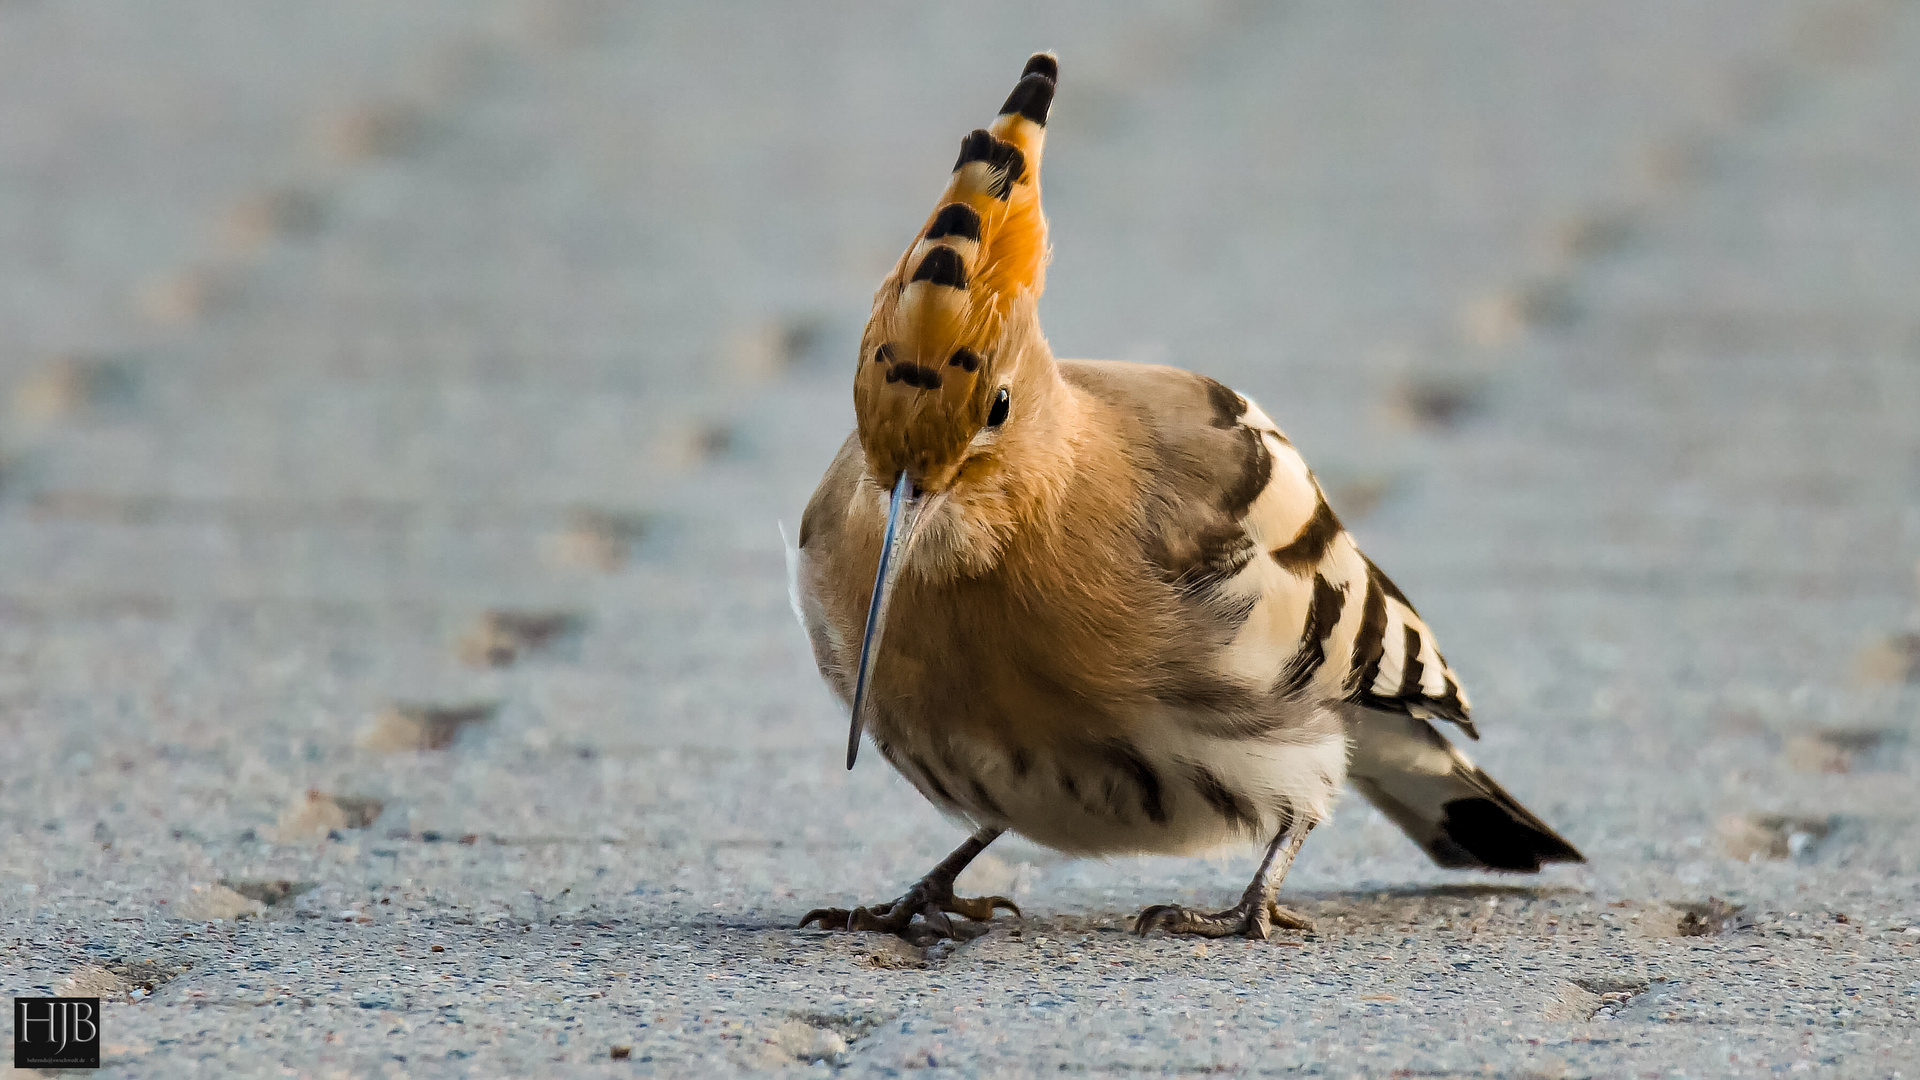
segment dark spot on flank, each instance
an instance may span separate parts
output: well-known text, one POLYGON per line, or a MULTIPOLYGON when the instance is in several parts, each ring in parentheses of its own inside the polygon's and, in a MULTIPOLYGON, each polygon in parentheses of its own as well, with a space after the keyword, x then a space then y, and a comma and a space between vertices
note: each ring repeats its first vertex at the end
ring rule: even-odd
POLYGON ((1344 591, 1328 582, 1323 576, 1315 574, 1314 588, 1300 642, 1284 674, 1280 691, 1281 695, 1293 695, 1304 689, 1325 660, 1325 639, 1337 623, 1344 605, 1344 591))
POLYGON ((1080 795, 1077 783, 1071 775, 1062 769, 1058 774, 1060 787, 1071 797, 1078 799, 1080 795))
POLYGON ((1024 748, 1017 748, 1011 753, 1010 762, 1016 776, 1024 778, 1030 773, 1033 763, 1033 757, 1030 751, 1024 748))
POLYGON ((964 262, 958 252, 951 247, 937 246, 927 252, 913 274, 911 281, 927 281, 936 285, 965 289, 968 284, 968 277, 964 262))
POLYGON ((1162 797, 1162 785, 1157 773, 1139 754, 1136 748, 1126 741, 1117 739, 1106 742, 1103 749, 1109 762, 1118 772, 1131 781, 1137 790, 1142 810, 1150 821, 1156 824, 1166 824, 1169 819, 1162 797))
POLYGON ((1258 826, 1258 817, 1253 807, 1242 797, 1225 786, 1215 773, 1203 766, 1195 765, 1191 769, 1194 788, 1220 816, 1236 828, 1250 830, 1258 826))
POLYGON ((949 361, 950 366, 958 366, 970 373, 977 371, 981 364, 981 359, 978 354, 967 348, 956 349, 949 361))
POLYGON ((875 349, 873 355, 873 363, 891 363, 894 358, 894 351, 891 344, 882 344, 875 349))
POLYGON ((1263 695, 1243 687, 1227 683, 1210 670, 1195 669, 1168 680, 1154 690, 1154 699, 1204 714, 1209 722, 1196 724, 1189 720, 1188 725, 1213 737, 1228 738, 1248 738, 1270 733, 1276 721, 1262 715, 1263 695))
POLYGON ((975 803, 977 808, 996 818, 1004 819, 1008 816, 981 781, 977 779, 971 779, 970 783, 975 799, 975 803))
POLYGON ((954 172, 973 162, 986 162, 993 174, 987 190, 992 196, 1003 201, 1008 198, 1012 184, 1025 173, 1024 156, 1019 149, 1011 144, 995 138, 984 129, 976 129, 963 138, 962 146, 954 168, 954 172))
POLYGON ((1321 495, 1312 514, 1292 541, 1271 553, 1273 559, 1288 570, 1301 574, 1311 571, 1322 559, 1333 541, 1340 534, 1341 526, 1326 500, 1321 495))
POLYGON ((1058 67, 1057 60, 1051 55, 1044 53, 1037 53, 1030 57, 1022 73, 1023 78, 1030 75, 1040 75, 1050 81, 1058 83, 1058 67))
POLYGON ((900 362, 889 369, 886 378, 889 383, 902 382, 909 386, 924 389, 938 389, 942 384, 941 376, 936 370, 909 362, 900 362))
POLYGON ((948 805, 957 805, 956 801, 937 775, 929 766, 924 758, 914 755, 910 759, 915 768, 925 780, 927 784, 940 801, 948 805))
POLYGON ((956 236, 977 242, 981 237, 981 222, 976 210, 963 203, 950 203, 940 209, 923 237, 927 240, 938 240, 951 236, 956 236))
POLYGON ((1229 388, 1216 380, 1202 376, 1202 381, 1206 388, 1207 397, 1213 411, 1211 423, 1215 428, 1230 429, 1237 425, 1241 416, 1248 410, 1246 401, 1229 388))
POLYGON ((1055 89, 1055 81, 1046 75, 1035 73, 1024 76, 1012 91, 1000 110, 1000 115, 1018 114, 1044 127, 1055 89))

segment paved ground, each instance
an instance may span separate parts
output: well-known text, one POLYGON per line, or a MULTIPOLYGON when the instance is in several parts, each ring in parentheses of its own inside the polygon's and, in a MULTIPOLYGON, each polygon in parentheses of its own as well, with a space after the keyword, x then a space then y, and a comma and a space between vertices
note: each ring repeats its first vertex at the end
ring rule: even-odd
POLYGON ((14 991, 105 995, 106 1063, 115 1075, 709 1075, 779 1068, 873 1074, 1920 1075, 1920 643, 1920 361, 1920 10, 1913 3, 1767 0, 1238 4, 625 6, 606 2, 0 1, 0 373, 12 398, 0 438, 0 971, 14 991), (846 374, 867 297, 937 193, 955 138, 986 118, 1030 49, 1052 46, 1064 65, 1047 169, 1057 254, 1043 315, 1062 353, 1174 362, 1217 374, 1259 399, 1308 452, 1371 552, 1420 603, 1476 697, 1485 765, 1589 853, 1592 865, 1522 880, 1441 873, 1357 800, 1310 843, 1287 888, 1320 930, 1258 945, 1133 939, 1120 929, 1144 903, 1234 896, 1251 859, 1067 861, 1013 842, 996 848, 962 884, 1014 893, 1030 914, 967 946, 921 953, 877 939, 788 930, 809 906, 889 897, 959 835, 875 761, 839 770, 844 722, 816 681, 786 607, 779 541, 851 420, 846 374))

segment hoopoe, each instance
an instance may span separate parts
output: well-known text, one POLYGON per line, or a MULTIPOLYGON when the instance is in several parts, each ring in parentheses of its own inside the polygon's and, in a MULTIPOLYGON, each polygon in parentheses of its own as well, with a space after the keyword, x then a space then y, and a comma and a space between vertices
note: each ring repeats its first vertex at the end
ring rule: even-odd
POLYGON ((975 828, 963 845, 892 904, 809 912, 800 925, 892 932, 916 939, 977 934, 947 916, 987 922, 1008 899, 955 897, 954 877, 1006 829, 1070 854, 1191 853, 1235 842, 1266 842, 1265 857, 1238 905, 1212 914, 1164 904, 1143 911, 1134 930, 1264 938, 1272 926, 1309 926, 1273 900, 1292 860, 1348 780, 1444 867, 1530 871, 1583 856, 1462 755, 1429 721, 1448 720, 1476 739, 1466 695, 1410 601, 1354 544, 1291 443, 1256 404, 1208 377, 1165 366, 1056 359, 1036 318, 1049 250, 1039 182, 1045 126, 1059 73, 1055 57, 1035 54, 991 126, 966 135, 940 203, 880 288, 862 339, 854 387, 857 423, 807 506, 790 563, 793 602, 826 683, 852 711, 846 764, 852 768, 864 731, 884 758, 942 811, 975 828))

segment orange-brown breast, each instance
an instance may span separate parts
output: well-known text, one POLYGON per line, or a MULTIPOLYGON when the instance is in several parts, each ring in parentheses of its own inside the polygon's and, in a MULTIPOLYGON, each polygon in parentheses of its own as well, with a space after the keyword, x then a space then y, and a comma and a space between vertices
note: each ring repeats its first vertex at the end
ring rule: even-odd
MULTIPOLYGON (((1127 440, 1142 433, 1139 416, 1102 367, 1067 363, 1061 368, 1080 408, 1074 430, 1059 435, 1071 456, 1052 465, 1062 497, 1015 527, 993 566, 980 574, 917 574, 914 564, 938 561, 939 553, 918 546, 941 535, 925 525, 898 586, 872 688, 877 738, 899 725, 922 725, 1016 748, 1038 748, 1060 741, 1124 735, 1168 700, 1192 698, 1211 677, 1213 652, 1224 645, 1221 629, 1185 598, 1163 555, 1168 513, 1186 520, 1196 511, 1219 517, 1219 478, 1197 484, 1192 509, 1153 499, 1142 455, 1153 451, 1127 440)), ((842 697, 848 696, 884 527, 884 495, 866 472, 863 456, 851 438, 839 454, 804 517, 800 542, 810 568, 801 588, 815 593, 840 645, 817 658, 842 697)), ((1184 395, 1204 410, 1204 389, 1183 373, 1184 395)), ((1221 449, 1233 453, 1223 431, 1221 449)))

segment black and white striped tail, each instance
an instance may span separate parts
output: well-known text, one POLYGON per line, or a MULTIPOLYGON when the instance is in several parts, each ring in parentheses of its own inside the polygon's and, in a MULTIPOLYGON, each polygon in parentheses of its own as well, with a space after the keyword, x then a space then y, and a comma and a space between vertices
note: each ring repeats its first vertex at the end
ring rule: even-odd
POLYGON ((1578 850, 1523 806, 1462 754, 1424 719, 1401 713, 1361 708, 1350 711, 1348 728, 1352 749, 1349 778, 1361 793, 1427 851, 1436 864, 1447 868, 1537 872, 1545 862, 1585 862, 1578 850))

